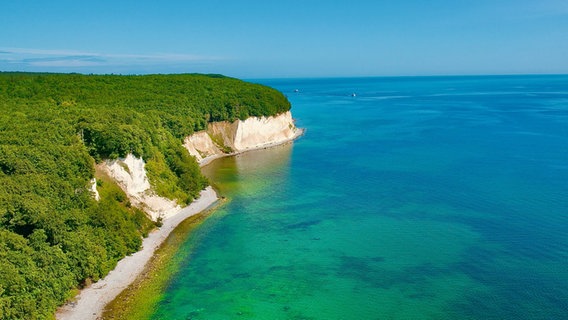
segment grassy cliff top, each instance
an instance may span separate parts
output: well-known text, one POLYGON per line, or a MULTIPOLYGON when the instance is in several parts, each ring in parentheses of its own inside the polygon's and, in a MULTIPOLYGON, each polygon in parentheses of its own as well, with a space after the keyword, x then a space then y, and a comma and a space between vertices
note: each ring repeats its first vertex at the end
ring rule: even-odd
POLYGON ((125 108, 143 112, 154 111, 161 111, 173 116, 180 116, 193 123, 196 129, 203 129, 203 121, 216 121, 242 119, 252 116, 265 116, 278 114, 290 110, 290 104, 283 94, 269 87, 219 75, 187 74, 157 75, 134 75, 130 76, 116 75, 47 74, 35 73, 0 73, 0 99, 43 103, 52 106, 68 107, 125 108))

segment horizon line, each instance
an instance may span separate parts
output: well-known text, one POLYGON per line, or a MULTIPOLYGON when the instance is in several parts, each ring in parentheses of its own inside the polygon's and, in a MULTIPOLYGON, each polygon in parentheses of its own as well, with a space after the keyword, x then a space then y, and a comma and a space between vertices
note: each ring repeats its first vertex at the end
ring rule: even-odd
POLYGON ((0 70, 1 74, 15 73, 24 74, 61 74, 66 75, 76 74, 90 76, 90 75, 105 76, 139 76, 162 75, 217 75, 244 80, 259 80, 282 79, 331 79, 354 78, 395 78, 444 77, 503 77, 526 76, 568 76, 568 73, 550 73, 546 72, 540 73, 495 73, 477 74, 473 73, 453 74, 412 74, 390 75, 351 75, 307 76, 272 76, 250 77, 242 77, 216 72, 207 73, 199 72, 163 72, 121 73, 111 73, 81 72, 35 71, 5 70, 0 70))

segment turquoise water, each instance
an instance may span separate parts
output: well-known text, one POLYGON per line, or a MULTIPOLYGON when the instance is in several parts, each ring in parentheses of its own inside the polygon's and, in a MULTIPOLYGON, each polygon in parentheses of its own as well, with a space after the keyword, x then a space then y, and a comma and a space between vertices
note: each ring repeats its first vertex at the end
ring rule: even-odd
POLYGON ((152 319, 566 319, 568 315, 568 76, 518 76, 514 77, 455 77, 261 80, 289 95, 298 127, 308 128, 304 137, 289 145, 219 160, 206 168, 206 173, 230 201, 193 233, 178 254, 183 257, 180 271, 174 275, 152 319))

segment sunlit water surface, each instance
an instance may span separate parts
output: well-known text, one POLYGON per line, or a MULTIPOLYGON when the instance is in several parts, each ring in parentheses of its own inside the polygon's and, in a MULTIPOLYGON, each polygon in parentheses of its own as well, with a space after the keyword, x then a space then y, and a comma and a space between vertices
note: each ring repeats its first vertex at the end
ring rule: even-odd
POLYGON ((231 199, 190 236, 178 254, 183 257, 181 270, 174 275, 152 319, 566 319, 568 315, 568 76, 563 76, 517 77, 461 77, 259 80, 287 94, 298 126, 308 129, 304 136, 292 144, 218 160, 204 170, 223 195, 231 199))

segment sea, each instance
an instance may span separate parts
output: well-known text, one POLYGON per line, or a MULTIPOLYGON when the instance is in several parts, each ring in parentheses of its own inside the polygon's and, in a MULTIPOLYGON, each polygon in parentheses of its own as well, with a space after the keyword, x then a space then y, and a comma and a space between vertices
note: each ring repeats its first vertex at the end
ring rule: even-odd
POLYGON ((203 169, 226 202, 189 236, 177 253, 179 269, 171 278, 151 319, 568 319, 568 75, 537 75, 529 76, 399 77, 311 79, 272 79, 252 80, 278 89, 289 98, 297 126, 306 129, 305 134, 293 143, 221 159, 203 169))

